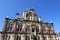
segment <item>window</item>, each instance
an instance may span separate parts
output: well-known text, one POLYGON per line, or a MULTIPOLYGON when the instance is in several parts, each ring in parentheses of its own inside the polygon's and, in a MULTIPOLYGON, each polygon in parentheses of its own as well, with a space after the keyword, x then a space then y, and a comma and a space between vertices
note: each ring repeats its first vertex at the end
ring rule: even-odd
POLYGON ((39 27, 36 27, 36 32, 39 32, 39 27))
POLYGON ((25 40, 30 40, 30 37, 26 35, 25 38, 25 40))
POLYGON ((8 36, 7 40, 10 40, 10 36, 8 36))
POLYGON ((43 40, 47 40, 45 35, 44 37, 43 35, 43 40))
POLYGON ((20 32, 22 28, 22 24, 18 24, 18 28, 20 29, 20 32))
POLYGON ((29 32, 30 31, 30 27, 28 25, 26 28, 26 32, 29 32))
POLYGON ((59 39, 60 38, 56 39, 59 40, 59 39))
POLYGON ((53 40, 53 36, 51 36, 51 40, 53 40))
POLYGON ((8 23, 8 31, 11 31, 12 29, 13 24, 12 23, 8 23))
POLYGON ((42 25, 42 29, 45 30, 45 25, 42 25))
POLYGON ((35 21, 37 21, 37 16, 35 16, 35 21))
POLYGON ((17 40, 21 40, 21 36, 17 36, 16 39, 17 40))
POLYGON ((50 25, 49 28, 49 34, 51 30, 51 29, 50 25))
POLYGON ((7 40, 8 36, 6 34, 3 38, 3 40, 7 40))
POLYGON ((48 38, 49 36, 49 40, 53 40, 53 36, 49 35, 48 38))
POLYGON ((32 28, 32 32, 34 32, 35 28, 32 28))

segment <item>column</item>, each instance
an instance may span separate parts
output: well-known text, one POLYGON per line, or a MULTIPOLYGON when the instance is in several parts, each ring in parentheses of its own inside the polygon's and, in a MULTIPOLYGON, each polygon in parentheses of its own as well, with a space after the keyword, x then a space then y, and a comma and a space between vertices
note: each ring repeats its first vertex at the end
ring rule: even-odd
POLYGON ((24 38, 22 34, 21 36, 21 40, 24 40, 24 38))
POLYGON ((32 20, 32 17, 30 15, 30 20, 32 20))
POLYGON ((57 40, 56 39, 55 37, 57 36, 53 35, 53 40, 57 40))
POLYGON ((30 36, 29 34, 30 40, 33 40, 31 38, 31 34, 30 36))
POLYGON ((40 36, 40 40, 43 40, 43 38, 41 34, 40 36))
POLYGON ((0 32, 0 40, 2 40, 2 35, 1 37, 2 34, 0 32))
POLYGON ((46 35, 47 40, 49 40, 48 35, 46 35))
POLYGON ((41 24, 39 24, 39 32, 42 32, 41 24))
POLYGON ((15 39, 15 35, 13 34, 11 34, 11 36, 10 40, 14 40, 15 39))

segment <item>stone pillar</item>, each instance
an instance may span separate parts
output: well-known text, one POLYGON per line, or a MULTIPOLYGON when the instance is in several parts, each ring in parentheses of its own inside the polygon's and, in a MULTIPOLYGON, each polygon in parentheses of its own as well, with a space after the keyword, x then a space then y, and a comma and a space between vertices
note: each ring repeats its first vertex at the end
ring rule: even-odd
POLYGON ((40 36, 40 40, 43 40, 43 38, 41 34, 40 36))
POLYGON ((30 36, 29 34, 30 40, 33 40, 31 38, 31 34, 30 36))
POLYGON ((25 31, 25 26, 26 26, 25 22, 23 22, 22 31, 26 32, 25 31))
POLYGON ((42 32, 41 24, 39 24, 39 32, 42 32))
POLYGON ((21 35, 21 40, 24 40, 23 35, 21 35))
POLYGON ((49 36, 48 38, 49 35, 47 35, 47 40, 49 40, 49 36))
POLYGON ((22 15, 25 20, 26 20, 26 12, 22 12, 24 13, 22 15))
POLYGON ((32 17, 30 15, 30 20, 32 20, 32 17))
POLYGON ((57 40, 56 39, 55 37, 57 36, 53 35, 53 40, 57 40))
POLYGON ((24 21, 23 23, 23 27, 21 28, 25 28, 26 25, 24 21))
POLYGON ((12 34, 11 33, 11 37, 10 40, 14 40, 16 38, 14 36, 16 35, 12 34))
POLYGON ((2 40, 2 34, 0 32, 0 40, 2 40))
POLYGON ((32 15, 32 21, 34 19, 34 15, 32 15))

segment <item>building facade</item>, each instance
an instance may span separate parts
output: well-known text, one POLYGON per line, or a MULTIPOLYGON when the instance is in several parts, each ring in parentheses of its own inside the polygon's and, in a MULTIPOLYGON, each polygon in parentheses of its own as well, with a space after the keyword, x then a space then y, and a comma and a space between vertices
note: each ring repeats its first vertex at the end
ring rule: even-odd
POLYGON ((60 40, 60 32, 56 33, 56 39, 59 40, 60 40))
POLYGON ((7 17, 5 19, 4 26, 2 30, 2 32, 0 32, 0 40, 56 40, 56 34, 54 30, 54 27, 52 22, 50 23, 42 21, 41 17, 37 17, 39 16, 36 14, 34 9, 29 9, 31 10, 24 10, 22 14, 22 17, 19 16, 19 13, 16 13, 16 17, 12 19, 11 19, 7 17))

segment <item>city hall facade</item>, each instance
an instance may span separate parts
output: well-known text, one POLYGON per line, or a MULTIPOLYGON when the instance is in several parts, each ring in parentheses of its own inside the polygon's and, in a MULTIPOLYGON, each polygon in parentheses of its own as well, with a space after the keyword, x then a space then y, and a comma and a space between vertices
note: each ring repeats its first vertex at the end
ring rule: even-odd
POLYGON ((36 14, 34 9, 27 10, 27 9, 22 12, 22 17, 19 16, 19 13, 16 13, 16 17, 12 19, 13 18, 6 17, 4 22, 4 26, 3 27, 2 32, 0 32, 0 40, 56 40, 56 34, 54 30, 54 27, 52 22, 48 23, 49 22, 45 22, 40 18, 42 17, 40 17, 36 14))

